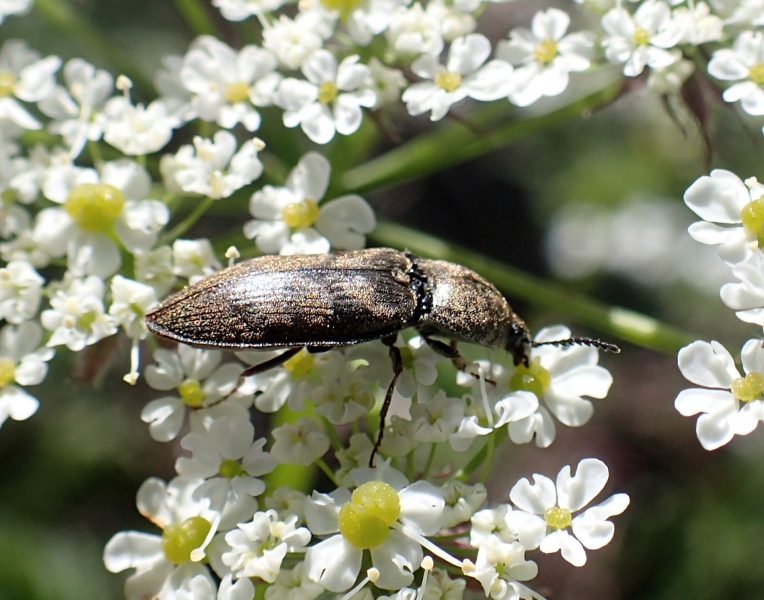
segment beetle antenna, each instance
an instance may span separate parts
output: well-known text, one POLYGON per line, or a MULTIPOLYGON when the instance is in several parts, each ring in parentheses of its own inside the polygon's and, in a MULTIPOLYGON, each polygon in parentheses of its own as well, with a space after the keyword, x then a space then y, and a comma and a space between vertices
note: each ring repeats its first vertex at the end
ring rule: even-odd
POLYGON ((607 352, 616 353, 620 353, 621 351, 620 347, 615 344, 596 339, 584 337, 578 338, 570 338, 562 340, 539 342, 531 342, 532 347, 547 346, 557 346, 565 348, 575 345, 594 347, 607 352))

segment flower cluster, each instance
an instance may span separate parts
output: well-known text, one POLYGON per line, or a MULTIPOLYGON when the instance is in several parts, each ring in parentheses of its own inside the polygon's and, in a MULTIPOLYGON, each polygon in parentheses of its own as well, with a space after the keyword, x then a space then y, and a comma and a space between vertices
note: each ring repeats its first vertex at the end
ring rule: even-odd
MULTIPOLYGON (((598 505, 587 507, 608 483, 608 468, 598 459, 581 460, 574 475, 566 465, 554 481, 540 475, 521 479, 511 490, 508 502, 483 510, 487 490, 480 484, 465 484, 460 475, 467 468, 473 444, 488 466, 493 440, 505 432, 515 444, 534 442, 544 448, 555 440, 557 422, 570 427, 584 426, 594 412, 591 398, 604 398, 612 381, 592 347, 534 347, 528 366, 499 362, 479 364, 480 378, 460 372, 457 380, 468 389, 462 397, 448 397, 437 383, 433 365, 443 359, 418 337, 399 342, 405 365, 376 467, 368 468, 375 432, 359 432, 358 424, 368 418, 390 376, 386 347, 378 342, 315 354, 302 351, 278 367, 239 382, 240 364, 221 362, 221 352, 179 346, 176 351, 158 349, 145 377, 152 387, 172 394, 148 403, 143 414, 155 439, 167 442, 186 430, 179 444, 188 453, 176 461, 177 477, 167 484, 151 477, 138 492, 137 505, 141 513, 161 528, 161 536, 132 531, 117 533, 105 548, 104 559, 109 571, 135 570, 126 583, 126 597, 217 599, 250 598, 256 584, 267 584, 268 594, 292 593, 316 598, 327 591, 351 596, 365 589, 406 596, 449 587, 460 598, 468 578, 474 578, 491 598, 541 598, 526 585, 538 572, 526 552, 560 553, 571 565, 583 566, 587 550, 599 549, 611 540, 615 529, 609 519, 627 509, 629 496, 618 493, 598 505), (306 494, 286 486, 268 487, 268 475, 282 465, 314 466, 330 480, 332 491, 306 494), (273 413, 285 405, 302 416, 265 432, 256 433, 247 412, 253 407, 273 413), (345 442, 335 429, 348 425, 357 430, 345 442), (454 567, 463 577, 452 579, 454 567)), ((534 340, 539 343, 570 336, 565 327, 543 329, 534 340)), ((254 352, 240 356, 249 363, 254 352)))
MULTIPOLYGON (((403 371, 397 383, 376 468, 368 467, 378 427, 376 414, 391 378, 389 349, 379 341, 315 354, 301 351, 279 366, 242 380, 241 370, 272 357, 262 352, 242 353, 233 361, 217 350, 161 346, 149 338, 143 316, 172 291, 220 270, 224 256, 317 253, 362 249, 377 223, 373 209, 342 176, 365 161, 374 131, 390 134, 401 115, 443 120, 459 105, 467 117, 479 102, 497 102, 508 111, 566 93, 573 74, 610 64, 613 77, 635 78, 655 94, 675 94, 704 68, 723 98, 753 116, 764 115, 764 38, 759 0, 734 2, 582 1, 580 10, 594 11, 589 30, 576 29, 569 13, 556 7, 537 11, 524 26, 501 22, 501 8, 478 0, 212 0, 224 19, 246 23, 253 43, 236 48, 210 34, 196 38, 182 55, 165 57, 151 101, 137 103, 129 77, 99 69, 83 60, 41 55, 20 40, 5 41, 0 48, 0 259, 0 422, 30 418, 40 404, 27 388, 43 383, 54 353, 78 352, 120 333, 133 348, 125 380, 134 385, 140 377, 157 392, 140 414, 154 440, 179 444, 176 477, 167 483, 151 477, 138 491, 137 509, 161 529, 161 535, 121 531, 108 544, 103 558, 109 571, 133 570, 126 583, 127 598, 250 600, 262 584, 266 600, 331 593, 403 600, 434 592, 458 600, 468 582, 495 600, 540 597, 528 585, 538 569, 526 552, 556 553, 577 567, 614 536, 610 518, 626 510, 628 497, 621 493, 588 508, 607 483, 608 468, 593 457, 561 469, 555 482, 539 474, 512 485, 508 501, 488 510, 477 472, 487 474, 498 441, 550 447, 560 427, 583 427, 613 382, 593 347, 534 346, 527 365, 513 365, 507 355, 480 362, 469 372, 456 372, 419 336, 399 335, 403 371), (236 215, 235 228, 216 240, 183 238, 212 207, 243 206, 248 202, 250 216, 236 215), (291 465, 324 474, 324 492, 304 493, 272 482, 291 465), (251 418, 254 410, 276 415, 271 431, 256 431, 251 418), (504 39, 495 42, 478 30, 487 13, 504 39)), ((685 201, 705 221, 690 228, 694 239, 718 245, 738 281, 722 288, 722 298, 743 320, 764 326, 764 186, 717 170, 688 189, 685 201)), ((680 352, 680 369, 699 389, 687 390, 676 400, 680 413, 697 415, 700 442, 711 449, 752 430, 763 416, 764 352, 756 339, 743 347, 743 375, 720 344, 696 342, 680 352)), ((31 1, 0 2, 0 20, 27 12, 31 1)), ((534 339, 539 344, 569 338, 567 327, 543 328, 534 339)))
MULTIPOLYGON (((721 286, 721 299, 744 322, 764 326, 764 205, 764 188, 754 177, 743 181, 729 171, 718 169, 694 182, 685 193, 685 203, 703 220, 690 225, 689 234, 700 243, 718 245, 719 254, 736 280, 721 286)), ((718 342, 696 341, 681 350, 678 356, 679 369, 690 382, 703 387, 683 390, 676 399, 675 408, 684 416, 698 415, 696 434, 704 448, 712 450, 727 444, 736 435, 750 434, 764 418, 764 351, 761 339, 751 339, 744 344, 741 354, 743 375, 739 370, 731 353, 718 342)))

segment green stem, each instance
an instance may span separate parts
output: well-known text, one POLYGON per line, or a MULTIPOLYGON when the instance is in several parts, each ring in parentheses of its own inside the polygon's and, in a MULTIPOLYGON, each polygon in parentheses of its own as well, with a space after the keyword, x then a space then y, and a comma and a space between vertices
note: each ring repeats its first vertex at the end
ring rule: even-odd
POLYGON ((345 447, 337 432, 334 425, 329 422, 325 417, 322 417, 324 429, 329 437, 335 452, 341 451, 345 447))
POLYGON ((152 81, 138 68, 130 55, 117 49, 113 40, 105 37, 89 22, 82 17, 83 12, 75 9, 65 0, 36 0, 34 7, 40 14, 54 24, 64 32, 63 37, 80 42, 91 50, 93 54, 112 65, 115 74, 123 74, 130 78, 134 85, 134 90, 144 97, 152 97, 156 94, 152 81))
MULTIPOLYGON (((453 479, 460 481, 465 481, 469 479, 472 474, 476 472, 481 465, 486 465, 488 452, 488 446, 486 443, 466 465, 455 473, 453 479)), ((507 427, 502 426, 491 435, 493 446, 499 445, 504 439, 507 434, 507 427)))
POLYGON ((333 482, 336 487, 340 487, 340 484, 336 478, 334 473, 329 467, 321 458, 320 458, 315 461, 315 465, 333 482))
POLYGON ((198 219, 202 217, 205 213, 215 201, 211 198, 205 197, 198 204, 190 213, 160 239, 157 245, 170 244, 182 235, 195 224, 198 219))
POLYGON ((549 127, 554 124, 577 117, 611 101, 620 89, 620 82, 608 86, 564 107, 540 116, 523 119, 514 118, 515 113, 508 103, 495 103, 475 112, 472 122, 486 133, 481 135, 459 123, 450 123, 429 134, 418 137, 373 160, 367 162, 345 172, 341 179, 341 185, 345 191, 361 192, 418 178, 468 160, 505 146, 519 137, 549 127))
POLYGON ((427 480, 429 476, 430 471, 436 452, 436 444, 432 442, 430 449, 429 454, 426 465, 423 472, 422 479, 427 480))
POLYGON ((188 25, 196 35, 216 35, 216 29, 204 5, 198 0, 174 0, 176 8, 188 25))
POLYGON ((483 483, 487 480, 490 470, 495 448, 495 443, 496 429, 489 434, 485 448, 486 454, 483 464, 483 470, 480 477, 480 482, 483 483))
POLYGON ((380 222, 370 238, 377 244, 405 249, 424 257, 442 259, 461 264, 478 272, 512 297, 526 301, 532 305, 546 308, 570 317, 592 329, 637 345, 675 355, 679 349, 699 338, 643 314, 620 307, 608 305, 571 291, 562 286, 528 274, 498 261, 407 227, 389 222, 380 222))

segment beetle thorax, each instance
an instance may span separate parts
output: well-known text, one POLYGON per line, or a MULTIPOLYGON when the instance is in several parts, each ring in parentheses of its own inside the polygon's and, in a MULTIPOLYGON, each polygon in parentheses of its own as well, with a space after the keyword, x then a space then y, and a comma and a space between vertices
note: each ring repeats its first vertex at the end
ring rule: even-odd
POLYGON ((439 335, 453 340, 469 342, 489 347, 505 348, 513 332, 516 318, 503 296, 494 286, 474 272, 462 266, 444 261, 417 259, 416 265, 419 272, 426 278, 429 304, 429 310, 423 311, 417 327, 424 335, 439 335))

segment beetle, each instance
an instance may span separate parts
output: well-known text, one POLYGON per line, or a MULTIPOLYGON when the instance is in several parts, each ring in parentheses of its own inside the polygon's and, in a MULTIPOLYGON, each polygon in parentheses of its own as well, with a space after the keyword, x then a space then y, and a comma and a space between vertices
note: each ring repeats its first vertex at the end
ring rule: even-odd
POLYGON ((395 386, 403 370, 401 351, 394 345, 399 332, 413 326, 435 352, 451 360, 458 370, 466 370, 468 364, 457 348, 457 341, 508 350, 516 364, 529 365, 531 347, 543 345, 587 345, 618 353, 618 346, 586 337, 539 343, 532 342, 529 330, 496 287, 475 272, 463 266, 446 261, 425 259, 389 248, 376 248, 333 254, 265 255, 233 265, 177 292, 145 315, 148 328, 159 336, 199 348, 242 350, 286 350, 282 354, 242 371, 241 378, 262 372, 283 363, 304 348, 313 353, 379 339, 388 346, 394 372, 380 412, 381 426, 370 460, 371 467, 382 440, 386 416, 395 386), (434 337, 449 339, 450 345, 434 337))

